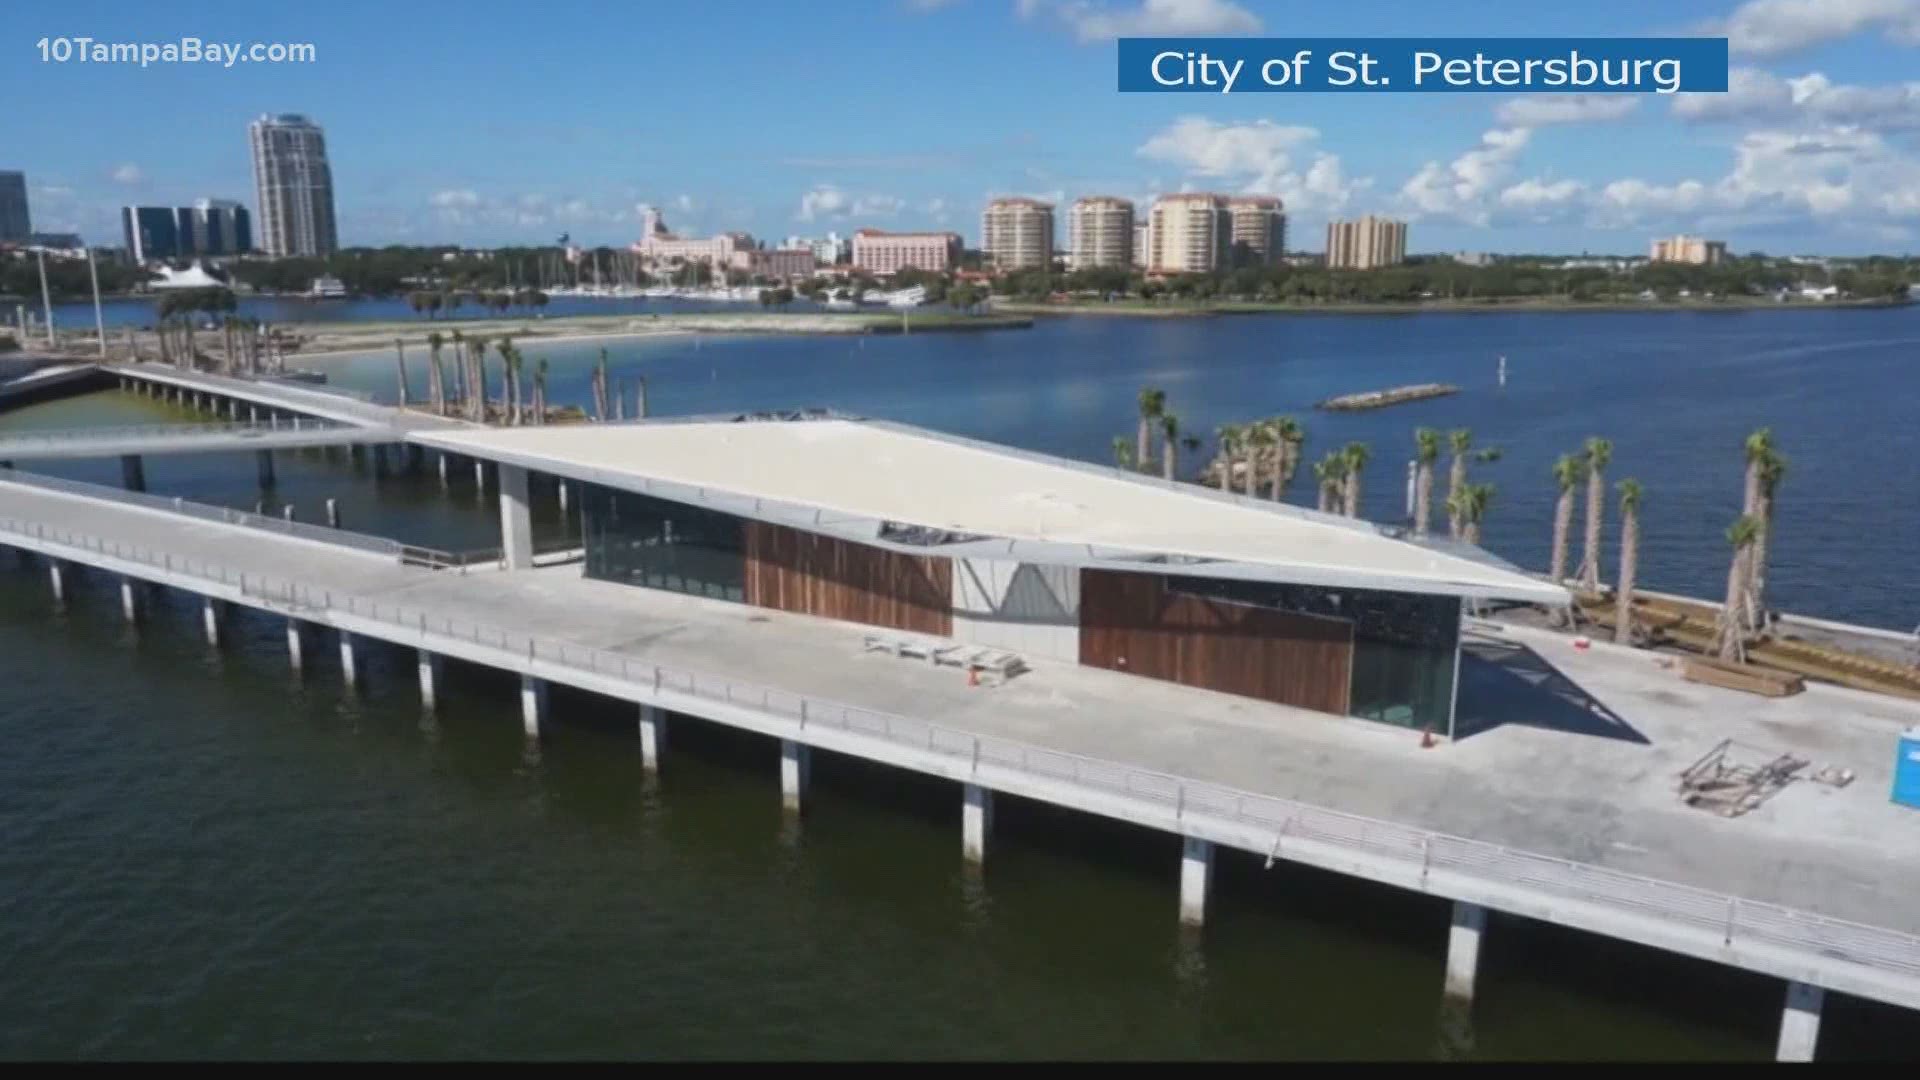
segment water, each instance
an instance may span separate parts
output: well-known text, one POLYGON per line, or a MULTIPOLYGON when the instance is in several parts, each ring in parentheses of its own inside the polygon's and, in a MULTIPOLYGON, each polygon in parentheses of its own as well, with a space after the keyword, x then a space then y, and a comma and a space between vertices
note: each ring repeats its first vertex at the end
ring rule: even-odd
MULTIPOLYGON (((557 690, 555 737, 529 752, 507 677, 450 663, 437 722, 419 714, 410 653, 375 648, 361 696, 341 690, 333 649, 313 648, 303 683, 288 675, 280 621, 238 612, 223 652, 205 648, 192 599, 156 593, 138 630, 123 625, 111 581, 81 573, 65 612, 52 608, 42 568, 0 553, 0 905, 0 1057, 308 1057, 1759 1058, 1770 1056, 1783 988, 1777 981, 1541 926, 1496 919, 1485 945, 1471 1044, 1461 1044, 1437 1015, 1447 908, 1434 900, 1223 852, 1209 925, 1197 938, 1174 925, 1177 847, 1170 838, 1002 798, 984 878, 961 868, 954 786, 820 754, 805 824, 781 821, 773 743, 676 717, 660 782, 642 782, 630 708, 557 690)), ((1509 455, 1482 473, 1501 487, 1489 538, 1508 555, 1545 554, 1547 454, 1594 430, 1616 439, 1619 468, 1649 484, 1647 573, 1676 589, 1718 575, 1709 535, 1738 504, 1740 435, 1771 422, 1795 463, 1783 501, 1780 585, 1787 606, 1896 622, 1912 605, 1890 553, 1915 508, 1911 437, 1913 312, 1734 317, 1507 317, 1046 323, 1029 333, 875 339, 667 339, 613 346, 618 371, 646 373, 657 412, 826 404, 1094 459, 1131 426, 1133 393, 1150 381, 1194 427, 1290 409, 1335 392, 1441 377, 1469 387, 1460 397, 1368 415, 1308 417, 1311 452, 1354 438, 1403 441, 1414 424, 1467 425, 1509 455), (1490 390, 1497 353, 1510 357, 1507 396, 1490 390)), ((319 454, 284 455, 274 498, 317 520, 321 498, 340 497, 347 524, 450 548, 491 542, 494 509, 465 476, 375 479, 319 454)), ((1913 1056, 1920 1015, 1831 996, 1820 1043, 1823 1057, 1913 1056)), ((151 489, 251 507, 256 498, 250 455, 149 460, 151 489)), ((107 394, 20 411, 0 427, 163 421, 176 415, 153 402, 107 394)), ((555 360, 555 400, 582 400, 593 348, 533 347, 555 360)), ((390 357, 343 366, 343 383, 389 393, 390 357)), ((1399 505, 1399 476, 1377 462, 1368 511, 1384 516, 1399 505)), ((69 463, 57 471, 116 483, 117 463, 69 463)))

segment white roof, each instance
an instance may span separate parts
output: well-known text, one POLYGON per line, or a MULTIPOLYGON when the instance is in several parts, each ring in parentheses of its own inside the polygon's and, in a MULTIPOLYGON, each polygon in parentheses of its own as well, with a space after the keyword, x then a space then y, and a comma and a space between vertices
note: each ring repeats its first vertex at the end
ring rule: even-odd
POLYGON ((1467 545, 1404 540, 1368 523, 940 434, 890 423, 846 418, 773 420, 705 418, 616 424, 580 424, 413 433, 408 438, 427 445, 597 483, 906 550, 963 557, 997 557, 1049 563, 1565 603, 1568 594, 1467 545), (963 534, 931 545, 880 532, 883 521, 963 534))

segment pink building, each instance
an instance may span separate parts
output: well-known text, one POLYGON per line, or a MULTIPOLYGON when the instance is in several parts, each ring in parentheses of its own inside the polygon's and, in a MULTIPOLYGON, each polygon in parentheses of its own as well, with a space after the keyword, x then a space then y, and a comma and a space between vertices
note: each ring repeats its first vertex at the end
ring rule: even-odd
POLYGON ((815 255, 811 250, 792 250, 786 249, 764 250, 736 250, 732 256, 731 267, 754 275, 780 279, 790 279, 814 276, 816 269, 815 255))
POLYGON ((888 275, 909 267, 930 271, 947 271, 958 264, 962 247, 961 236, 951 232, 927 233, 889 233, 872 229, 860 229, 853 237, 853 266, 876 275, 888 275))

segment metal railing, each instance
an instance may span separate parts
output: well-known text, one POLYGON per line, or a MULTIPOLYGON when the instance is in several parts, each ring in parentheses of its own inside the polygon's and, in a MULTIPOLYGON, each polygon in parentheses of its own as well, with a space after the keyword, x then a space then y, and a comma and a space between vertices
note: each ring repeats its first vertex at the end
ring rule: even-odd
POLYGON ((42 474, 0 469, 0 483, 12 483, 34 488, 177 514, 200 520, 298 538, 391 557, 404 564, 440 569, 469 567, 501 558, 496 554, 489 560, 486 552, 452 553, 415 545, 407 545, 388 538, 186 500, 42 474))
POLYGON ((1160 808, 1181 822, 1195 815, 1248 828, 1271 839, 1270 855, 1286 857, 1289 845, 1311 842, 1392 864, 1409 878, 1444 871, 1533 894, 1707 933, 1725 943, 1761 945, 1844 962, 1886 975, 1920 980, 1920 936, 1535 853, 1041 747, 652 662, 632 655, 531 635, 377 599, 267 576, 234 572, 224 566, 0 516, 0 530, 226 585, 264 607, 298 615, 342 613, 394 627, 396 641, 453 640, 496 651, 515 664, 522 659, 707 701, 742 707, 792 725, 796 734, 823 727, 937 755, 972 771, 988 766, 1160 808))
POLYGON ((7 447, 25 444, 59 444, 81 442, 110 442, 127 440, 219 435, 244 437, 285 433, 308 433, 365 430, 356 426, 326 419, 294 417, 285 421, 189 423, 11 431, 0 435, 0 453, 7 447))

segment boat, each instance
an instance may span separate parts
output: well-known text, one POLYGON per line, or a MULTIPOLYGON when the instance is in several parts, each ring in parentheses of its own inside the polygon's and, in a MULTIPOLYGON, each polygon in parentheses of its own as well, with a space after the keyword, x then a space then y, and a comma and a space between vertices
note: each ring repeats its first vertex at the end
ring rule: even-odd
POLYGON ((348 290, 340 280, 331 276, 323 275, 312 282, 307 294, 310 298, 319 299, 343 299, 349 296, 348 290))

